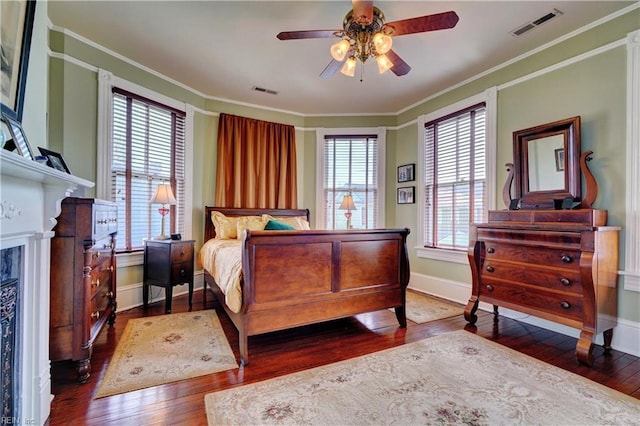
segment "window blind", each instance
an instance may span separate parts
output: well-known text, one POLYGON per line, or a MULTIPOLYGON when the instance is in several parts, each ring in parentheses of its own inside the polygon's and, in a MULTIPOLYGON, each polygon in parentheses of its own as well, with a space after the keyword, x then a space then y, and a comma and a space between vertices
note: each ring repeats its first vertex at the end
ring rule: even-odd
POLYGON ((486 125, 485 120, 486 112, 485 105, 481 104, 425 124, 425 166, 424 197, 425 201, 424 232, 425 237, 424 246, 458 250, 466 250, 469 242, 469 223, 484 220, 486 208, 486 125))
POLYGON ((375 135, 326 136, 324 142, 323 198, 325 223, 325 229, 346 229, 347 224, 346 211, 339 208, 345 195, 352 195, 356 209, 352 213, 351 224, 353 228, 366 229, 371 229, 376 227, 378 213, 377 208, 378 187, 377 183, 378 141, 375 135))
POLYGON ((158 211, 159 205, 150 205, 149 201, 153 195, 158 184, 167 183, 171 185, 178 204, 171 207, 170 212, 166 217, 165 233, 183 232, 184 224, 185 114, 174 109, 125 91, 114 88, 113 92, 112 149, 112 198, 118 205, 118 225, 117 251, 139 250, 143 248, 143 239, 152 237, 161 233, 161 217, 158 211))

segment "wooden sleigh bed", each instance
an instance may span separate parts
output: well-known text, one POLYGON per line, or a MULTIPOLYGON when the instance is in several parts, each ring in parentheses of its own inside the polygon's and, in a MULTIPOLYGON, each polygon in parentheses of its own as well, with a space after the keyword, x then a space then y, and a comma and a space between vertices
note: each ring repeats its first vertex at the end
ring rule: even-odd
MULTIPOLYGON (((395 307, 395 313, 401 327, 406 327, 405 303, 409 274, 409 264, 406 245, 409 229, 380 229, 376 230, 343 230, 247 231, 237 238, 242 240, 241 254, 242 276, 240 285, 242 297, 241 307, 236 312, 225 303, 225 295, 208 270, 204 271, 204 291, 209 286, 238 330, 241 364, 248 364, 248 337, 254 335, 395 307)), ((252 216, 266 214, 276 217, 309 217, 309 210, 251 209, 207 207, 205 209, 205 225, 204 242, 216 237, 216 231, 211 219, 212 212, 217 211, 228 217, 252 216)))

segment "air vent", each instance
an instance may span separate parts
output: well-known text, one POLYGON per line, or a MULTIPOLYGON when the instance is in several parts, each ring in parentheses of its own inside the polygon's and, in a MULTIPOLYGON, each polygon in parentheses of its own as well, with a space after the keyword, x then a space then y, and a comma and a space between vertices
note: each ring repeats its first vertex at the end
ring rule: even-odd
POLYGON ((251 90, 259 92, 267 93, 268 94, 276 95, 279 93, 276 91, 272 90, 256 86, 253 86, 251 90))
POLYGON ((562 15, 562 12, 557 9, 553 9, 553 10, 546 14, 542 16, 524 24, 520 26, 516 29, 511 31, 511 35, 518 37, 557 17, 558 16, 562 15))

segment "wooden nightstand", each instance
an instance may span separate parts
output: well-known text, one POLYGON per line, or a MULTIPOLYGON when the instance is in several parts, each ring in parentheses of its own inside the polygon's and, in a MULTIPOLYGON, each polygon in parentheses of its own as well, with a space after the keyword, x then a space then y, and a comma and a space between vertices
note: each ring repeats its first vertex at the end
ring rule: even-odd
POLYGON ((145 243, 143 281, 143 304, 146 308, 148 304, 149 286, 153 285, 164 287, 166 296, 165 313, 171 313, 172 293, 173 286, 187 284, 189 285, 189 305, 191 309, 194 281, 194 240, 146 240, 145 243))

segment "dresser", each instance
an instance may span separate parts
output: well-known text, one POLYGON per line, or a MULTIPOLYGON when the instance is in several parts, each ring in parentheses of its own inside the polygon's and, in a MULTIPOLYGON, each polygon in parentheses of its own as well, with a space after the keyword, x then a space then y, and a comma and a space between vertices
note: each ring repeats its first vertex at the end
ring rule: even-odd
POLYGON ((189 309, 191 308, 194 283, 194 240, 145 240, 143 279, 143 306, 147 308, 149 297, 149 286, 160 286, 165 288, 165 313, 171 313, 173 286, 178 285, 188 284, 189 309))
POLYGON ((511 210, 489 211, 487 223, 471 225, 468 255, 472 274, 472 294, 464 311, 465 319, 473 325, 477 320, 476 312, 479 301, 494 304, 494 313, 501 306, 579 329, 580 333, 576 348, 577 360, 588 365, 593 364, 593 342, 596 335, 603 332, 605 350, 610 350, 613 329, 617 321, 617 280, 619 227, 607 226, 607 211, 586 208, 574 210, 511 210))
POLYGON ((75 360, 79 383, 85 383, 90 375, 91 367, 90 360, 94 341, 107 322, 113 327, 116 314, 116 268, 115 253, 117 226, 117 207, 115 203, 96 199, 67 197, 62 202, 62 210, 54 229, 55 235, 51 243, 50 316, 50 361, 75 360))

